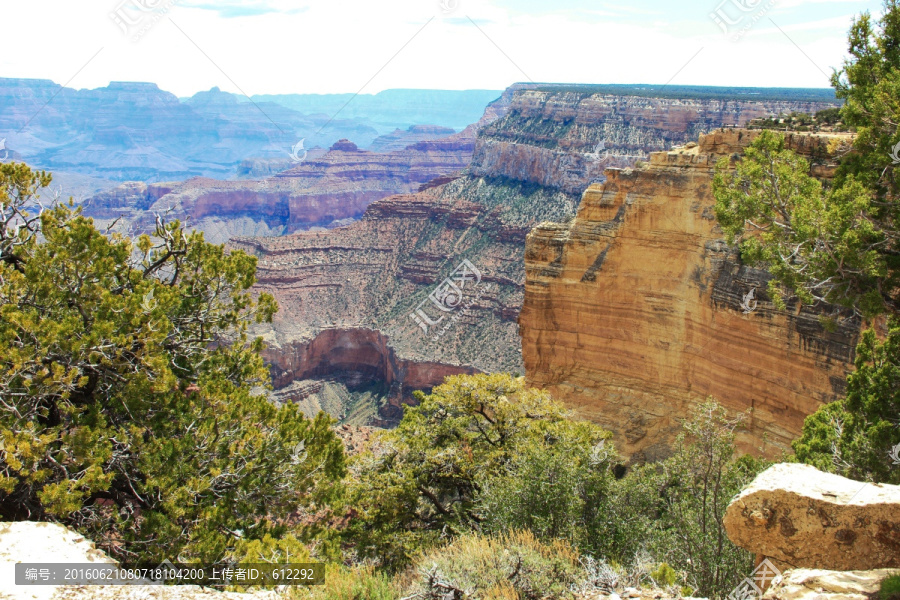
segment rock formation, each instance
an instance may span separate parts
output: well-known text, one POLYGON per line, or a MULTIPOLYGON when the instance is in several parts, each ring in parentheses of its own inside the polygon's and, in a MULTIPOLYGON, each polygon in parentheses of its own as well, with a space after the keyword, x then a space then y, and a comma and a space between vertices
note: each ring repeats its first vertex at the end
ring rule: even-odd
POLYGON ((358 218, 373 201, 395 194, 417 191, 422 185, 436 178, 453 174, 467 166, 474 146, 474 140, 453 138, 419 142, 403 150, 381 154, 359 150, 355 144, 346 140, 337 141, 327 153, 317 158, 312 157, 275 176, 258 181, 230 181, 196 178, 180 183, 149 184, 130 182, 89 199, 85 204, 85 214, 100 219, 122 218, 145 230, 154 224, 154 213, 168 213, 170 217, 185 219, 193 226, 205 231, 211 241, 222 243, 234 236, 260 236, 279 235, 297 230, 339 224, 345 220, 358 218))
MULTIPOLYGON (((836 314, 833 307, 775 309, 766 292, 768 273, 743 266, 736 252, 727 246, 715 220, 710 182, 717 159, 739 152, 758 134, 742 130, 725 130, 700 137, 700 142, 672 152, 652 154, 650 164, 638 169, 610 169, 605 185, 593 185, 585 192, 574 223, 541 225, 529 235, 525 253, 526 275, 525 301, 520 318, 523 354, 529 384, 547 391, 613 432, 620 451, 638 461, 664 457, 690 408, 711 395, 735 413, 750 410, 747 428, 738 438, 740 449, 777 456, 799 434, 805 417, 841 394, 858 336, 860 322, 842 315, 836 331, 830 333, 820 323, 819 316, 836 314)), ((791 135, 787 145, 814 160, 814 173, 826 177, 834 167, 825 159, 827 136, 791 135)))
POLYGON ((777 566, 781 564, 795 567, 844 571, 900 567, 900 486, 859 482, 819 471, 811 466, 799 464, 777 464, 764 471, 732 501, 725 514, 724 525, 729 537, 735 544, 756 554, 770 558, 777 566))
POLYGON ((105 88, 76 90, 45 80, 0 78, 0 139, 6 138, 11 157, 21 158, 38 168, 77 173, 115 180, 181 180, 194 177, 233 177, 239 164, 253 156, 259 161, 286 161, 294 144, 305 138, 306 148, 328 147, 341 138, 352 139, 363 148, 396 127, 406 128, 429 122, 438 136, 413 131, 407 143, 399 147, 393 139, 392 149, 399 149, 416 142, 445 136, 447 126, 460 130, 476 120, 486 104, 500 96, 500 91, 387 90, 375 96, 305 95, 254 97, 254 101, 214 88, 183 100, 151 83, 114 82, 105 88))
POLYGON ((837 571, 802 569, 789 570, 765 592, 761 600, 869 600, 877 597, 883 580, 897 572, 890 569, 877 569, 861 571, 837 571))
POLYGON ((337 229, 300 233, 278 238, 235 238, 229 245, 259 257, 257 290, 273 293, 281 306, 272 329, 264 331, 277 388, 300 400, 310 387, 309 377, 346 379, 362 372, 382 382, 388 396, 379 420, 396 420, 401 415, 390 408, 409 398, 412 389, 429 389, 442 382, 446 375, 477 370, 522 371, 515 319, 522 301, 521 254, 525 236, 534 219, 509 200, 518 198, 524 206, 540 206, 545 214, 561 218, 574 212, 574 197, 541 188, 525 189, 516 182, 463 178, 413 195, 392 197, 372 203, 361 220, 337 229), (479 281, 471 274, 459 300, 437 295, 466 260, 478 271, 479 281), (421 309, 435 325, 413 318, 421 309), (297 383, 304 384, 292 391, 285 388, 297 383), (340 347, 334 354, 330 350, 332 343, 340 347))
MULTIPOLYGON (((374 329, 383 333, 399 360, 440 364, 491 371, 524 371, 515 321, 523 301, 525 271, 522 259, 526 233, 541 221, 571 219, 583 190, 611 164, 631 165, 638 157, 673 140, 687 140, 698 131, 782 111, 819 109, 829 104, 700 100, 681 101, 534 90, 531 84, 513 86, 487 108, 481 121, 461 133, 436 141, 437 145, 477 137, 472 165, 462 176, 451 175, 424 184, 417 195, 388 197, 371 204, 361 221, 329 232, 299 233, 279 240, 237 239, 231 243, 260 257, 260 289, 274 293, 281 308, 274 329, 265 333, 272 346, 272 362, 281 351, 291 355, 293 343, 308 344, 324 329, 374 329), (420 316, 416 322, 417 309, 429 310, 429 297, 464 258, 484 272, 484 282, 464 310, 452 313, 432 312, 429 319, 447 318, 433 327, 420 316)), ((290 374, 279 381, 294 398, 327 386, 296 379, 290 374)), ((843 364, 850 351, 846 349, 835 361, 843 364)), ((800 325, 807 327, 815 318, 807 315, 800 325)), ((638 425, 631 434, 642 435, 638 425)))
POLYGON ((274 103, 239 101, 235 95, 214 89, 184 101, 150 83, 113 82, 108 87, 91 90, 75 90, 44 80, 0 79, 0 138, 6 138, 8 147, 23 157, 29 164, 54 171, 68 171, 116 180, 179 180, 197 176, 228 177, 234 175, 236 166, 248 156, 287 157, 292 146, 305 136, 308 147, 329 145, 341 137, 351 137, 365 144, 377 137, 378 131, 362 120, 330 119, 331 114, 305 115, 274 103))
POLYGON ((785 101, 745 101, 706 99, 674 99, 556 91, 540 88, 536 89, 518 89, 514 95, 506 115, 484 129, 478 140, 472 164, 472 172, 477 175, 498 175, 560 189, 570 193, 581 194, 593 180, 602 180, 605 168, 630 166, 637 160, 648 160, 650 152, 663 150, 696 140, 699 135, 721 127, 741 127, 758 117, 794 112, 813 112, 834 106, 834 103, 785 101))
POLYGON ((429 125, 414 125, 405 130, 397 129, 391 133, 380 136, 374 140, 367 149, 374 152, 388 152, 400 150, 419 142, 435 140, 451 136, 456 133, 454 129, 439 126, 429 125))
POLYGON ((196 586, 120 585, 71 585, 49 586, 42 585, 26 586, 15 585, 15 563, 23 563, 116 564, 109 557, 81 535, 58 524, 42 522, 0 522, 0 599, 10 600, 275 600, 280 596, 273 592, 258 592, 251 594, 220 592, 196 586))
POLYGON ((273 385, 278 391, 275 397, 278 402, 295 402, 306 414, 313 416, 322 410, 339 417, 343 422, 384 425, 397 422, 402 416, 402 406, 413 402, 412 391, 430 389, 450 375, 475 373, 475 368, 451 365, 443 363, 400 358, 386 336, 375 330, 325 328, 309 341, 295 341, 285 345, 269 346, 263 356, 272 367, 273 385), (371 406, 362 405, 351 395, 355 391, 372 389, 372 382, 378 382, 375 392, 369 399, 371 406), (346 396, 338 399, 337 405, 329 396, 346 396))

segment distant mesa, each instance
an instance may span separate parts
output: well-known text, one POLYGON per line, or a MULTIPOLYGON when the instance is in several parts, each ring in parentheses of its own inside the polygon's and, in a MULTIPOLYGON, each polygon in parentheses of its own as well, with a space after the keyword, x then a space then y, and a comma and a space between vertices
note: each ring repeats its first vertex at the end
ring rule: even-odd
POLYGON ((218 87, 214 87, 205 92, 199 92, 185 101, 190 105, 210 105, 233 106, 239 104, 238 98, 234 95, 223 91, 218 87))
POLYGON ((454 129, 436 125, 413 125, 408 128, 407 132, 414 134, 435 135, 440 136, 451 135, 457 132, 454 129))
POLYGON ((331 146, 330 151, 354 152, 358 152, 359 150, 358 146, 350 140, 346 139, 340 139, 331 146))
MULTIPOLYGON (((401 150, 424 141, 434 141, 448 138, 456 135, 457 131, 449 127, 430 124, 417 124, 404 129, 397 128, 392 132, 378 137, 368 147, 369 151, 382 152, 401 150)), ((469 137, 474 137, 474 131, 469 131, 469 137)))
MULTIPOLYGON (((397 151, 424 140, 441 138, 444 134, 408 133, 407 127, 424 123, 459 130, 481 118, 486 103, 496 98, 499 92, 479 91, 389 90, 373 96, 361 95, 334 119, 351 95, 292 94, 279 96, 256 96, 251 100, 216 87, 183 99, 162 89, 155 83, 118 81, 97 89, 75 89, 44 80, 0 78, 0 137, 34 168, 118 181, 182 181, 196 175, 226 179, 245 176, 243 162, 249 159, 276 160, 289 158, 286 151, 305 137, 305 148, 329 148, 336 140, 351 139, 363 149, 400 127, 406 136, 384 140, 375 152, 397 151)), ((274 174, 268 167, 261 176, 274 174)), ((284 163, 282 170, 292 167, 292 163, 284 163)))
POLYGON ((109 90, 121 90, 133 92, 159 92, 161 91, 157 84, 152 82, 138 82, 116 81, 111 81, 106 89, 109 90))

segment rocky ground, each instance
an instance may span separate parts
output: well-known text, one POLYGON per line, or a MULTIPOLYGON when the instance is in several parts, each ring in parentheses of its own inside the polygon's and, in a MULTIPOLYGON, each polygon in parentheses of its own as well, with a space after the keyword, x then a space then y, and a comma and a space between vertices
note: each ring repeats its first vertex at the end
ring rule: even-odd
POLYGON ((19 562, 44 563, 48 562, 76 564, 80 563, 111 564, 115 562, 82 536, 60 525, 51 523, 17 522, 12 523, 0 523, 0 600, 246 600, 274 600, 280 596, 273 592, 260 592, 249 594, 220 592, 196 586, 172 586, 168 587, 145 585, 112 586, 106 585, 37 586, 15 586, 14 565, 19 562))

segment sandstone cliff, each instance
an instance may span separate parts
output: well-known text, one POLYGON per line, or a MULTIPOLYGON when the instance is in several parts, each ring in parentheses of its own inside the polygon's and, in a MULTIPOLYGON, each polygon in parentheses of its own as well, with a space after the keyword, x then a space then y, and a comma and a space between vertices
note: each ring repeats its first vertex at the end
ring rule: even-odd
MULTIPOLYGON (((570 225, 544 224, 530 234, 525 252, 526 292, 520 320, 524 362, 530 384, 545 389, 612 431, 621 451, 639 461, 665 456, 683 418, 694 404, 712 395, 734 412, 751 410, 748 431, 739 437, 740 448, 777 456, 799 434, 805 417, 842 392, 861 324, 846 318, 834 333, 824 330, 818 318, 833 308, 777 310, 766 295, 767 272, 744 267, 716 225, 710 182, 716 160, 742 150, 757 133, 727 129, 701 137, 700 144, 667 153, 654 153, 644 169, 608 170, 605 185, 592 185, 584 194, 576 219, 570 225), (756 300, 743 300, 755 289, 756 300)), ((790 136, 789 146, 811 157, 824 155, 826 138, 817 136, 790 136)), ((816 159, 816 174, 828 176, 831 166, 816 159)))
POLYGON ((452 375, 474 373, 476 369, 437 362, 405 359, 399 356, 385 335, 373 329, 344 329, 330 327, 322 330, 311 339, 269 346, 263 356, 271 366, 276 402, 295 402, 306 414, 313 415, 323 410, 348 423, 386 425, 397 422, 402 416, 402 406, 413 402, 412 391, 430 388, 452 375))

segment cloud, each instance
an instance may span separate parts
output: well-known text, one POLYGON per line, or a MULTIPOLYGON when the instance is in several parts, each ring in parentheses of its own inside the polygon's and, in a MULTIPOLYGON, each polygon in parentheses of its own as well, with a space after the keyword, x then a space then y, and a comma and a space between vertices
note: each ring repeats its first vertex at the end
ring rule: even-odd
POLYGON ((287 2, 276 0, 219 0, 215 2, 196 1, 179 3, 183 7, 217 12, 223 18, 232 18, 249 17, 270 14, 279 14, 292 15, 302 13, 309 10, 308 6, 297 7, 295 2, 292 2, 293 6, 289 6, 287 2))
POLYGON ((449 24, 454 25, 471 26, 473 22, 479 26, 484 26, 494 24, 497 22, 487 19, 471 19, 463 17, 464 18, 447 18, 443 20, 449 24))
POLYGON ((848 1, 778 0, 769 15, 788 36, 762 17, 739 42, 724 35, 709 15, 723 0, 677 3, 670 0, 628 0, 628 14, 615 15, 614 0, 521 0, 393 0, 389 3, 361 0, 179 0, 137 43, 126 36, 108 14, 123 0, 89 0, 88 4, 61 0, 34 2, 0 2, 0 21, 7 23, 40 23, 42 37, 55 40, 55 44, 34 44, 34 27, 12 27, 4 31, 4 47, 25 50, 0 53, 0 70, 4 76, 46 78, 78 88, 97 88, 114 81, 152 81, 181 98, 217 86, 228 92, 253 94, 357 92, 365 83, 364 94, 391 88, 500 89, 527 76, 537 81, 596 83, 664 83, 677 74, 672 84, 752 86, 828 87, 829 81, 812 62, 827 72, 845 59, 846 35, 853 16, 867 9, 878 15, 883 0, 848 1), (448 15, 443 6, 457 7, 448 15))

